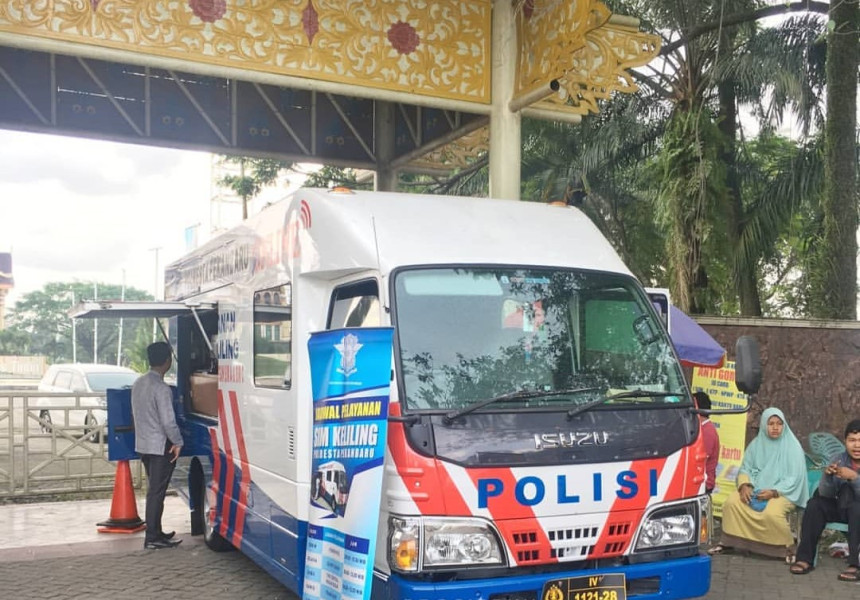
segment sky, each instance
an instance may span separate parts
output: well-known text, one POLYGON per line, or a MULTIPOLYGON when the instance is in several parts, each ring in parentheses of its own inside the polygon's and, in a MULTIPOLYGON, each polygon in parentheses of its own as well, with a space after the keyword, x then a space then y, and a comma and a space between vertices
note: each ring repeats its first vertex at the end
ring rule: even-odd
POLYGON ((122 285, 124 276, 126 285, 154 293, 157 278, 161 298, 164 266, 186 253, 185 228, 200 223, 201 241, 205 240, 211 227, 210 200, 212 193, 212 154, 77 138, 0 130, 0 252, 12 252, 15 287, 7 297, 7 310, 24 294, 41 288, 50 281, 92 281, 122 285))

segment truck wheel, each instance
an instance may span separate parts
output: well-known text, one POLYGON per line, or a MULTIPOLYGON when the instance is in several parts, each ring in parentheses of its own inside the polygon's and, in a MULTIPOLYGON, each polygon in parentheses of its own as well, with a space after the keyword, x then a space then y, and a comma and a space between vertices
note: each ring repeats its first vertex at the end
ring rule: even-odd
POLYGON ((203 523, 198 522, 198 525, 202 531, 205 543, 212 550, 218 552, 226 552, 235 548, 215 530, 209 518, 211 511, 215 511, 216 504, 214 494, 206 482, 203 475, 197 477, 198 493, 198 509, 192 514, 203 523))

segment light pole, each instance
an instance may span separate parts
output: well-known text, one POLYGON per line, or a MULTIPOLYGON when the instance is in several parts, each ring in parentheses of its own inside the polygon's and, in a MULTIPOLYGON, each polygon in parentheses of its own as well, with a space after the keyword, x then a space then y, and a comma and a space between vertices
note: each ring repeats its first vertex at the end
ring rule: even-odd
MULTIPOLYGON (((157 301, 158 300, 159 276, 158 264, 159 252, 162 247, 155 247, 150 249, 150 251, 154 251, 155 255, 155 269, 154 292, 154 300, 157 301)), ((157 318, 153 318, 153 326, 152 341, 155 342, 157 333, 157 318)))
MULTIPOLYGON (((73 316, 71 319, 72 331, 72 349, 73 353, 72 362, 77 364, 76 349, 76 320, 73 316)), ((71 305, 73 309, 75 305, 75 293, 73 289, 70 290, 71 296, 71 305)))
MULTIPOLYGON (((117 354, 117 358, 116 362, 117 366, 121 366, 122 334, 123 336, 123 318, 121 317, 119 321, 118 340, 117 354)), ((124 303, 125 297, 126 275, 126 270, 122 268, 122 278, 121 299, 124 303)))
MULTIPOLYGON (((94 320, 93 351, 93 363, 98 363, 97 355, 98 349, 98 320, 96 317, 94 320)), ((94 292, 94 296, 93 300, 96 301, 98 300, 98 286, 97 281, 93 283, 94 292)))

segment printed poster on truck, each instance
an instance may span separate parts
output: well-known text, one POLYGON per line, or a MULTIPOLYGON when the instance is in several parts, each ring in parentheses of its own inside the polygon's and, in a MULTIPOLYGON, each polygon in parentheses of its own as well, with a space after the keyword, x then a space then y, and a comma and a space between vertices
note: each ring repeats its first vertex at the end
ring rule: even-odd
MULTIPOLYGON (((716 482, 712 497, 715 516, 720 516, 723 503, 736 486, 735 482, 744 455, 747 414, 732 414, 730 415, 712 415, 711 419, 715 426, 720 442, 720 455, 716 473, 716 482)), ((735 362, 726 362, 724 368, 694 367, 691 387, 693 391, 704 391, 711 397, 712 409, 741 409, 747 406, 748 400, 747 395, 739 391, 735 384, 735 362)))
POLYGON ((313 600, 366 599, 370 597, 380 504, 387 431, 393 328, 362 328, 333 330, 312 334, 308 344, 310 357, 313 401, 313 422, 311 487, 303 598, 313 600))

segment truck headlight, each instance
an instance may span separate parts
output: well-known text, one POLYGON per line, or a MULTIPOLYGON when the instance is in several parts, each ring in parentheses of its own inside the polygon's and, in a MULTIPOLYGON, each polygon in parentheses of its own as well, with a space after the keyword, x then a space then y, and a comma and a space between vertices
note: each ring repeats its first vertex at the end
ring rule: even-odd
POLYGON ((645 519, 640 527, 635 551, 653 549, 668 546, 697 544, 699 536, 698 524, 700 517, 700 509, 698 501, 659 508, 650 513, 645 519))
POLYGON ((393 517, 389 520, 389 561, 393 569, 413 572, 423 569, 434 569, 475 565, 504 565, 498 536, 493 528, 488 523, 478 519, 450 519, 419 517, 393 517))
POLYGON ((421 528, 419 519, 407 519, 395 517, 391 517, 389 521, 389 562, 392 568, 401 571, 417 571, 419 563, 419 550, 421 528))

